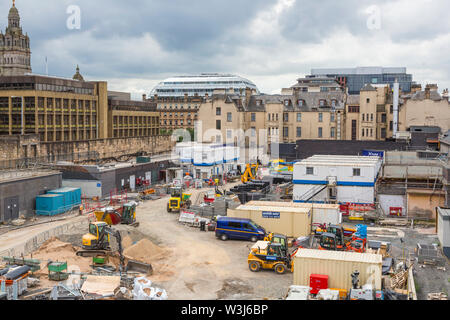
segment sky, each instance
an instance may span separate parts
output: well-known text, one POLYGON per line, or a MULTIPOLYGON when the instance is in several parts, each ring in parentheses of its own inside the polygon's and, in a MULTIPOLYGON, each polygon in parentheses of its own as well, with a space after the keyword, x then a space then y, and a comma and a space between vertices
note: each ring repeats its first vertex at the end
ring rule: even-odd
MULTIPOLYGON (((297 78, 309 74, 312 68, 350 67, 365 66, 406 67, 418 84, 437 83, 440 91, 450 87, 450 1, 445 0, 191 0, 95 0, 16 0, 23 30, 30 35, 33 73, 46 74, 45 58, 47 57, 49 75, 72 77, 78 63, 85 80, 106 80, 110 90, 131 92, 134 99, 148 93, 158 82, 175 75, 214 72, 238 74, 254 82, 263 93, 275 94, 295 83, 297 78)), ((3 31, 7 24, 7 14, 13 1, 3 0, 0 5, 0 26, 3 31)))

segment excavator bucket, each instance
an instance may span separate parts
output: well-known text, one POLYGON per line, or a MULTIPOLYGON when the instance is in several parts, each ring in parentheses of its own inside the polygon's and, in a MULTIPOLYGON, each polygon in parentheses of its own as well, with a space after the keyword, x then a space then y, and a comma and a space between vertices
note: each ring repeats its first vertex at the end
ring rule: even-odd
POLYGON ((153 269, 151 265, 152 264, 149 264, 141 262, 134 260, 129 260, 126 269, 128 271, 132 271, 139 272, 144 274, 151 275, 153 274, 153 269))

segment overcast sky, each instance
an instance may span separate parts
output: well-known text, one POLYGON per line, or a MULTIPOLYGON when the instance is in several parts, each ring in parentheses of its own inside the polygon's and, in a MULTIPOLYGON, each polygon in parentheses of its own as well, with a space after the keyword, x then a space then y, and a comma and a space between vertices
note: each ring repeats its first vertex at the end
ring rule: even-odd
MULTIPOLYGON (((81 72, 87 80, 108 80, 109 90, 131 91, 134 97, 140 97, 142 93, 149 93, 154 85, 170 76, 204 72, 222 72, 238 74, 252 80, 264 93, 279 93, 281 88, 292 86, 300 76, 310 73, 311 68, 331 67, 380 66, 405 66, 418 83, 438 83, 440 90, 450 87, 450 1, 446 0, 192 0, 95 0, 16 0, 16 6, 21 14, 23 31, 31 37, 32 65, 34 73, 45 74, 45 56, 49 57, 49 75, 72 77, 76 65, 80 64, 81 72), (76 23, 66 11, 70 5, 78 5, 81 13, 80 29, 68 28, 67 22, 76 23)), ((1 1, 0 27, 4 30, 11 1, 1 1)))

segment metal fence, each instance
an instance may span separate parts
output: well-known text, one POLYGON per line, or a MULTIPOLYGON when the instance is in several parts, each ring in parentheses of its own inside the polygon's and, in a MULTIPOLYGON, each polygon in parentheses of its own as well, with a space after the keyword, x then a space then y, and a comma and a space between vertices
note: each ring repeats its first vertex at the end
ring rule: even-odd
POLYGON ((59 154, 55 155, 51 154, 45 156, 30 158, 13 159, 5 160, 0 160, 0 170, 15 169, 20 169, 31 168, 44 165, 51 164, 62 161, 72 162, 91 161, 99 161, 99 153, 95 151, 78 153, 63 154, 59 154))

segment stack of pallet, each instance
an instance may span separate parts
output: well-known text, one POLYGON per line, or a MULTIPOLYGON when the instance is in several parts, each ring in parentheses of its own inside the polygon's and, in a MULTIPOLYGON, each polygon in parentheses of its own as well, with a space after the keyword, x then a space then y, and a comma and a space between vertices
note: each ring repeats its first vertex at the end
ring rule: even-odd
POLYGON ((397 273, 391 277, 391 288, 394 289, 403 289, 405 286, 407 282, 408 276, 408 270, 404 270, 397 273))
POLYGON ((429 293, 427 299, 428 300, 448 300, 448 295, 442 292, 441 292, 439 293, 429 293))

